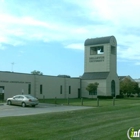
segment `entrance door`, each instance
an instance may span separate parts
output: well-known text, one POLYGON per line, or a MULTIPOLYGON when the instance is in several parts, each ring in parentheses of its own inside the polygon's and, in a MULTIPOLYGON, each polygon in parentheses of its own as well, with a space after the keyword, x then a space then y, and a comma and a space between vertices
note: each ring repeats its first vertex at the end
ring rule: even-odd
POLYGON ((0 86, 0 100, 4 100, 4 86, 0 86))
POLYGON ((79 87, 78 90, 78 98, 81 98, 81 91, 79 87))

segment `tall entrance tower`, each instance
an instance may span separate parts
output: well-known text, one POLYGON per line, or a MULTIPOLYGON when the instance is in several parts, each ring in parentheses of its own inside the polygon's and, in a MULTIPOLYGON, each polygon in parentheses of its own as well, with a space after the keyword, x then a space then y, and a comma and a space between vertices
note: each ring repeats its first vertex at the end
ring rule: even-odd
POLYGON ((90 97, 90 96, 85 89, 86 89, 86 86, 90 83, 98 82, 99 83, 97 95, 108 96, 117 96, 115 95, 119 94, 119 81, 117 73, 117 42, 114 36, 106 36, 108 37, 95 38, 87 39, 84 44, 85 48, 84 67, 84 73, 82 77, 82 92, 83 96, 90 97))

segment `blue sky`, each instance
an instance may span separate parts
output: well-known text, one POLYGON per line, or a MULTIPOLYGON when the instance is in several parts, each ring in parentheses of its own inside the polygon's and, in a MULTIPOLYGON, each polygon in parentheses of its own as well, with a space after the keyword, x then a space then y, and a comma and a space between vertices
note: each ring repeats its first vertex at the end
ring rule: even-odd
POLYGON ((0 71, 11 71, 25 73, 29 73, 34 70, 39 70, 45 75, 52 75, 56 76, 60 74, 70 75, 72 77, 76 77, 82 75, 84 72, 84 42, 87 38, 91 38, 114 35, 116 37, 118 45, 117 47, 118 51, 117 58, 117 72, 119 76, 129 75, 133 78, 140 78, 140 15, 140 1, 136 0, 0 0, 0 57, 1 55, 0 64, 0 71))

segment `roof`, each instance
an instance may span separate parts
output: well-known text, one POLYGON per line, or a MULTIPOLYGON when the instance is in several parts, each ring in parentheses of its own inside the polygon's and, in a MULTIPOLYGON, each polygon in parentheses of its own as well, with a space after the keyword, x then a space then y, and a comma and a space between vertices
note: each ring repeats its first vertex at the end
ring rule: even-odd
POLYGON ((118 76, 120 81, 122 81, 127 78, 128 79, 134 82, 135 81, 132 77, 128 75, 129 76, 118 76))
POLYGON ((127 77, 125 76, 118 76, 119 80, 122 80, 127 77))
POLYGON ((112 37, 115 38, 114 36, 108 36, 106 37, 95 38, 87 39, 86 40, 84 45, 86 46, 91 45, 101 44, 110 43, 110 40, 112 37))
POLYGON ((88 73, 84 73, 82 77, 82 80, 88 80, 101 79, 106 79, 108 77, 109 73, 110 72, 86 72, 88 73))
POLYGON ((58 75, 58 77, 68 78, 72 78, 68 75, 58 75))

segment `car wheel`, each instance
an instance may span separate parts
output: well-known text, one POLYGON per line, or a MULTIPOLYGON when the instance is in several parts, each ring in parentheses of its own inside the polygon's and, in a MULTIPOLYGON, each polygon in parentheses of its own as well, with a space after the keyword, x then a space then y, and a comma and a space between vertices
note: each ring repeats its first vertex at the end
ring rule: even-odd
POLYGON ((7 105, 11 105, 11 101, 9 101, 11 100, 7 101, 7 105))
POLYGON ((26 105, 23 101, 22 106, 22 107, 26 107, 26 105))

